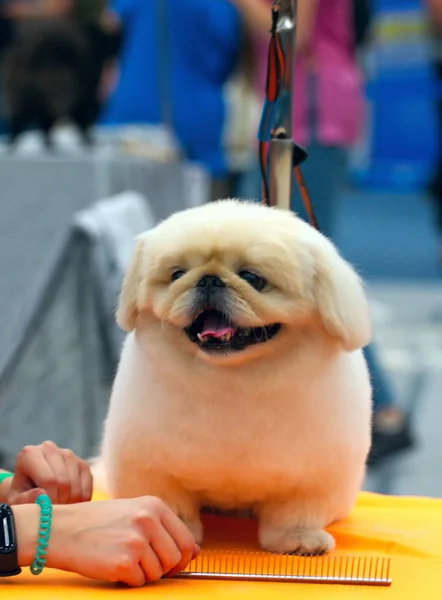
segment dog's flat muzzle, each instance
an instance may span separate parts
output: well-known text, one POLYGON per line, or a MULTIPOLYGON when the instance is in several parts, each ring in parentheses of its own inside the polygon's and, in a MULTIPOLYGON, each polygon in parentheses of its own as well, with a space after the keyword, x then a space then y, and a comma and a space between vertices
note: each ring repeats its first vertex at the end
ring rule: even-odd
POLYGON ((222 279, 215 275, 204 275, 198 282, 195 288, 195 302, 197 310, 199 311, 209 307, 222 309, 223 305, 225 304, 227 288, 226 284, 222 280, 222 279))
POLYGON ((197 288, 202 289, 209 290, 214 289, 225 288, 226 284, 222 280, 222 279, 215 275, 204 275, 198 282, 196 286, 197 288))

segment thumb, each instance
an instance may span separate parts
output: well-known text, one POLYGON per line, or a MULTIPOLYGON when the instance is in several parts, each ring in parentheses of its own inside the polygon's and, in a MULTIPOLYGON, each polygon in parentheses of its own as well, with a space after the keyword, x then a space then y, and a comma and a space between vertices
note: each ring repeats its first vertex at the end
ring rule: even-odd
POLYGON ((34 504, 39 496, 46 493, 45 489, 39 488, 34 488, 34 489, 18 494, 19 495, 12 494, 10 500, 10 505, 29 504, 34 504))

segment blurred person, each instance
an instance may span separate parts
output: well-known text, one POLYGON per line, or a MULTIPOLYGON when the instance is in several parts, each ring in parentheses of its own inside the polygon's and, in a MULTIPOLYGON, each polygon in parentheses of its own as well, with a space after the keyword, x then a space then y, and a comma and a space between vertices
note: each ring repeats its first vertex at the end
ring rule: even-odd
POLYGON ((442 268, 442 0, 424 0, 426 10, 428 19, 430 43, 431 55, 431 59, 437 86, 436 101, 437 131, 438 152, 432 177, 428 187, 428 191, 433 203, 436 227, 439 238, 439 244, 438 263, 442 268))
POLYGON ((64 18, 68 15, 72 8, 74 0, 0 0, 0 62, 3 58, 6 50, 14 40, 21 25, 31 19, 64 18))
MULTIPOLYGON (((158 498, 151 497, 95 502, 91 502, 93 482, 89 465, 69 450, 60 448, 52 442, 47 441, 38 446, 28 446, 22 449, 17 456, 14 474, 0 471, 0 507, 12 510, 18 553, 17 559, 18 567, 30 566, 34 561, 39 533, 40 509, 35 502, 45 493, 53 504, 50 533, 45 566, 77 573, 86 577, 113 582, 121 582, 137 587, 183 570, 199 551, 191 534, 180 519, 158 498)), ((3 520, 0 544, 8 533, 7 524, 3 520)), ((0 572, 2 572, 2 555, 0 551, 0 572)))
POLYGON ((121 57, 119 81, 101 120, 107 125, 162 125, 172 132, 181 155, 186 159, 202 164, 213 178, 212 197, 224 197, 230 195, 231 165, 225 143, 228 114, 226 87, 242 59, 244 45, 242 16, 232 0, 114 0, 110 5, 121 21, 125 39, 121 57))
POLYGON ((72 0, 67 16, 80 25, 89 35, 93 42, 95 53, 95 69, 100 80, 99 87, 99 96, 100 108, 108 99, 114 91, 117 79, 117 67, 123 43, 123 32, 117 15, 111 10, 109 0, 72 0))
MULTIPOLYGON (((367 27, 357 19, 369 19, 369 11, 353 12, 358 0, 298 0, 298 5, 294 78, 295 100, 293 110, 294 140, 307 148, 309 158, 301 167, 309 190, 321 231, 335 242, 340 205, 340 192, 346 178, 348 149, 358 140, 364 115, 363 83, 358 65, 356 39, 361 45, 366 39, 367 27)), ((375 465, 387 457, 414 445, 408 418, 396 404, 391 385, 380 363, 374 346, 370 345, 364 350, 372 378, 374 410, 373 442, 368 464, 375 465)), ((262 94, 265 88, 272 0, 234 0, 256 37, 260 69, 257 84, 262 94)), ((244 197, 261 197, 261 177, 258 163, 240 184, 238 195, 244 197)), ((296 185, 294 195, 294 207, 299 215, 309 220, 296 185)))
POLYGON ((73 0, 2 0, 1 5, 3 14, 13 21, 18 22, 24 19, 42 17, 57 18, 65 16, 71 7, 73 0))
POLYGON ((5 15, 10 24, 10 38, 8 46, 3 55, 2 76, 5 115, 9 123, 11 145, 15 142, 16 138, 29 127, 36 126, 43 132, 47 147, 52 148, 51 130, 61 119, 69 119, 77 126, 86 144, 92 144, 91 130, 98 118, 102 104, 107 95, 109 72, 119 50, 121 35, 118 29, 109 25, 109 19, 105 19, 105 3, 101 0, 88 0, 87 6, 84 0, 45 0, 40 3, 21 0, 17 3, 9 1, 5 15))
POLYGON ((103 23, 109 13, 108 6, 108 0, 0 0, 0 11, 4 18, 8 18, 13 22, 17 24, 30 19, 62 19, 71 18, 83 24, 88 23, 103 23))
MULTIPOLYGON (((11 38, 11 28, 9 19, 3 14, 3 4, 0 0, 0 69, 5 50, 6 50, 9 45, 11 38)), ((7 122, 4 116, 3 98, 2 89, 0 85, 0 135, 3 135, 7 130, 7 122)))

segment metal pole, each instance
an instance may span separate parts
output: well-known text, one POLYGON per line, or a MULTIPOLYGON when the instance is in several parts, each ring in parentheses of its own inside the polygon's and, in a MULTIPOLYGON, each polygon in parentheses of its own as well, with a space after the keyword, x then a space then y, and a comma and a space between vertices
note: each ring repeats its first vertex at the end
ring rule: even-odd
POLYGON ((285 55, 286 65, 285 79, 281 82, 279 108, 276 118, 274 134, 270 142, 270 149, 269 154, 270 168, 269 205, 276 206, 289 210, 292 206, 293 184, 293 166, 292 162, 293 150, 292 114, 293 110, 294 78, 294 66, 296 31, 297 0, 276 0, 279 7, 279 13, 277 28, 285 55))

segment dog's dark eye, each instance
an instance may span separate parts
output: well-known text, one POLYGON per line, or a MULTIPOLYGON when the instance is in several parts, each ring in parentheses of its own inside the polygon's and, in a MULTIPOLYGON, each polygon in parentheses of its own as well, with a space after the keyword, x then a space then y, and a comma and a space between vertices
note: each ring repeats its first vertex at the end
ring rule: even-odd
POLYGON ((255 289, 260 292, 267 286, 267 280, 260 276, 252 272, 248 271, 241 271, 239 274, 240 277, 255 289))
POLYGON ((186 274, 186 271, 183 269, 178 269, 174 270, 171 276, 171 281, 174 282, 181 278, 182 277, 186 274))

